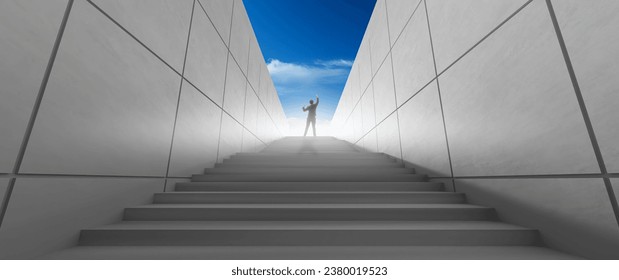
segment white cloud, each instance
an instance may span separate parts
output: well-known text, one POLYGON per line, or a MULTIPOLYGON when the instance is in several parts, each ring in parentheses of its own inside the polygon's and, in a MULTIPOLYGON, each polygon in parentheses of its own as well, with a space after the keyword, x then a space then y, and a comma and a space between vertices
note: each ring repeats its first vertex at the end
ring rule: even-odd
POLYGON ((283 62, 277 59, 271 59, 267 65, 270 74, 273 80, 279 86, 319 83, 327 83, 331 81, 338 81, 343 78, 345 78, 349 71, 345 69, 334 66, 339 63, 341 65, 346 63, 346 60, 332 61, 329 63, 333 66, 329 66, 327 64, 307 65, 283 62))
POLYGON ((327 67, 352 67, 354 61, 341 59, 337 59, 335 60, 330 60, 326 61, 318 60, 315 62, 317 65, 321 65, 327 67))

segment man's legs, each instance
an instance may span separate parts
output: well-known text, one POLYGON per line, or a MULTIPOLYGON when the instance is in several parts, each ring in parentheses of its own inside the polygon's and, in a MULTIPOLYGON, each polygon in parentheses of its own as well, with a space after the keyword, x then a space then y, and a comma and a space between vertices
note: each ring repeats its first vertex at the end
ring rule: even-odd
POLYGON ((306 126, 304 134, 304 138, 306 136, 310 123, 310 118, 307 118, 306 126))
POLYGON ((316 119, 314 119, 316 118, 312 119, 311 123, 312 123, 313 132, 313 136, 316 137, 316 129, 315 125, 316 123, 316 119))

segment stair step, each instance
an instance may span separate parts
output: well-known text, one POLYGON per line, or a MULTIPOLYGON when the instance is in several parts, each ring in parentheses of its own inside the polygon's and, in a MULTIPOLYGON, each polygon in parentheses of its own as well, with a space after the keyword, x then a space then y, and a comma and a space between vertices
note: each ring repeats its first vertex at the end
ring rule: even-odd
POLYGON ((235 191, 239 192, 250 191, 332 191, 334 192, 349 191, 374 191, 378 192, 387 191, 443 191, 444 187, 443 183, 435 182, 289 182, 277 181, 275 182, 189 182, 177 183, 175 187, 175 191, 235 191))
POLYGON ((391 174, 414 174, 414 169, 401 167, 342 167, 338 168, 324 167, 282 167, 278 168, 268 167, 222 167, 218 168, 209 168, 205 169, 205 174, 275 174, 273 175, 281 174, 305 176, 310 175, 314 176, 333 175, 349 175, 356 176, 359 174, 363 174, 367 175, 372 174, 380 175, 391 174))
POLYGON ((469 246, 482 245, 514 246, 519 245, 534 245, 539 242, 538 231, 497 222, 464 222, 460 221, 424 222, 392 222, 376 221, 354 222, 288 222, 195 222, 127 222, 81 231, 79 245, 157 245, 180 246, 186 245, 233 246, 347 246, 362 245, 366 246, 415 245, 469 246))
POLYGON ((281 191, 269 192, 262 191, 258 192, 178 192, 158 193, 154 195, 154 204, 181 204, 185 203, 190 204, 206 203, 215 204, 262 204, 266 203, 277 204, 304 203, 326 204, 335 203, 355 203, 368 204, 375 203, 379 204, 392 203, 398 204, 407 203, 465 203, 465 195, 460 193, 436 192, 318 192, 314 191, 310 192, 281 191))
POLYGON ((110 260, 152 260, 156 259, 167 260, 186 260, 190 259, 203 260, 332 260, 453 260, 565 260, 582 259, 578 257, 546 248, 533 246, 390 246, 194 246, 79 246, 56 252, 42 257, 44 259, 67 260, 91 259, 110 260))
POLYGON ((427 179, 427 175, 409 174, 369 174, 359 173, 339 174, 335 172, 331 174, 308 174, 304 173, 296 174, 283 173, 263 174, 244 174, 240 175, 232 174, 220 174, 198 175, 192 175, 192 182, 218 182, 225 181, 248 182, 266 182, 275 181, 298 182, 420 182, 427 179))
POLYGON ((334 159, 330 160, 308 160, 304 161, 294 160, 279 160, 274 162, 270 161, 251 161, 251 162, 240 160, 233 160, 227 159, 220 163, 215 164, 215 168, 224 167, 272 167, 276 168, 281 167, 318 167, 341 168, 375 167, 377 168, 392 167, 405 167, 401 164, 394 161, 382 159, 378 160, 365 160, 361 161, 341 160, 334 159))
POLYGON ((382 153, 369 153, 361 152, 339 153, 313 153, 309 152, 303 153, 277 153, 274 152, 270 153, 238 153, 231 156, 230 159, 257 160, 262 160, 266 159, 273 160, 281 159, 296 160, 300 161, 310 159, 320 159, 324 160, 335 159, 347 159, 345 160, 354 159, 389 159, 391 158, 382 153))
POLYGON ((419 220, 493 220, 497 218, 493 208, 464 204, 153 204, 144 206, 125 208, 124 219, 128 221, 163 221, 216 220, 221 221, 260 220, 283 221, 281 220, 308 221, 316 220, 333 221, 387 220, 391 221, 400 220, 404 221, 419 220))

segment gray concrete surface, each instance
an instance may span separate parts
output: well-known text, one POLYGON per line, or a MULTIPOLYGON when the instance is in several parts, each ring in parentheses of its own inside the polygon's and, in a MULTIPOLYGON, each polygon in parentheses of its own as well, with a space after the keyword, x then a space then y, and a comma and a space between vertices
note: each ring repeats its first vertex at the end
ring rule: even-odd
POLYGON ((41 85, 49 59, 67 4, 67 0, 42 1, 31 0, 29 1, 3 1, 0 5, 0 34, 3 38, 0 42, 0 85, 0 132, 0 172, 7 173, 12 172, 33 106, 41 85))
POLYGON ((98 178, 19 178, 16 183, 6 216, 0 229, 0 259, 31 259, 50 252, 70 247, 75 246, 78 238, 80 228, 112 223, 121 219, 124 207, 137 204, 146 203, 152 200, 152 193, 163 190, 163 179, 134 179, 98 178))
POLYGON ((498 1, 422 0, 378 0, 333 119, 333 125, 338 137, 370 151, 384 152, 429 175, 433 181, 449 183, 449 190, 464 191, 473 202, 492 204, 506 220, 537 228, 551 247, 592 258, 617 258, 609 251, 619 251, 619 210, 610 206, 617 200, 607 192, 608 187, 617 191, 617 179, 610 185, 601 184, 603 175, 599 163, 604 162, 611 176, 617 176, 618 145, 616 84, 618 23, 615 17, 619 4, 609 0, 591 4, 578 1, 551 1, 559 26, 554 25, 547 0, 498 1), (384 30, 384 16, 389 24, 389 39, 378 33, 384 30), (582 184, 582 177, 588 176, 599 184, 582 184), (571 59, 575 80, 571 78, 566 56, 571 59), (386 50, 377 38, 391 42, 391 48, 386 50), (374 99, 375 111, 367 100, 371 94, 374 99), (376 126, 367 132, 374 114, 376 126), (392 59, 379 61, 388 52, 392 59), (601 152, 597 157, 594 151, 598 145, 601 152), (564 41, 559 40, 557 29, 563 35, 564 41), (570 216, 582 217, 568 222, 570 216), (554 178, 537 181, 541 176, 554 178), (563 42, 567 48, 566 54, 561 47, 563 42), (585 102, 579 103, 579 93, 585 102), (472 176, 475 180, 461 181, 472 176), (598 140, 592 142, 594 133, 598 140))
MULTIPOLYGON (((73 227, 111 221, 129 203, 134 204, 150 199, 153 192, 171 188, 175 182, 182 182, 207 167, 213 167, 217 160, 242 151, 256 151, 284 134, 288 125, 241 0, 177 1, 99 1, 75 0, 68 11, 67 1, 34 1, 10 0, 0 2, 0 35, 4 38, 0 44, 0 171, 3 181, 18 178, 8 202, 6 214, 0 224, 0 245, 2 258, 31 258, 71 245, 78 233, 73 227), (58 36, 65 13, 68 17, 62 36, 58 36), (38 108, 32 126, 28 126, 33 108, 38 108), (40 108, 35 102, 42 84, 40 108), (47 77, 46 71, 50 57, 53 65, 47 77), (15 174, 17 158, 24 160, 15 174), (53 51, 57 39, 61 39, 57 53, 53 51), (247 87, 249 78, 256 88, 247 87), (228 74, 228 90, 223 92, 228 74), (251 107, 244 106, 246 97, 251 107), (260 82, 265 85, 261 95, 260 82)), ((8 194, 6 182, 1 182, 2 197, 8 194)))
POLYGON ((585 100, 606 165, 610 172, 619 173, 619 144, 616 140, 619 133, 619 127, 617 121, 619 114, 616 109, 619 105, 619 97, 616 92, 619 84, 616 78, 619 73, 619 64, 615 62, 619 54, 619 35, 615 31, 619 21, 615 15, 619 12, 619 3, 607 0, 587 4, 577 1, 570 0, 566 1, 553 1, 558 21, 576 73, 581 91, 585 100))
POLYGON ((198 91, 188 83, 184 83, 181 96, 174 140, 170 162, 169 176, 187 176, 201 171, 206 166, 211 166, 216 162, 217 152, 217 147, 220 135, 221 112, 215 104, 207 99, 198 91))
POLYGON ((182 71, 187 38, 192 10, 193 0, 182 0, 172 3, 166 0, 134 0, 130 1, 116 0, 91 0, 100 8, 161 57, 173 67, 178 73, 182 71))
POLYGON ((227 42, 227 37, 221 37, 209 19, 208 15, 204 13, 200 5, 196 5, 196 9, 194 12, 191 34, 187 52, 187 57, 184 76, 195 86, 217 104, 221 106, 223 101, 224 91, 224 85, 226 78, 226 71, 221 69, 226 69, 228 60, 228 50, 224 42, 227 42))
POLYGON ((442 177, 451 175, 450 171, 449 158, 446 147, 445 136, 442 123, 442 118, 436 83, 432 83, 418 94, 415 98, 415 102, 409 102, 403 105, 398 112, 400 117, 400 131, 402 139, 402 156, 405 162, 411 166, 416 168, 421 172, 426 173, 432 176, 442 177), (422 134, 425 137, 417 137, 422 134))
POLYGON ((619 258, 617 231, 615 219, 602 179, 513 179, 479 180, 471 179, 467 180, 456 180, 457 189, 466 193, 469 202, 498 208, 499 219, 508 220, 516 224, 540 228, 542 238, 550 247, 559 248, 566 252, 592 258, 615 259, 619 258))
MULTIPOLYGON (((275 254, 287 259, 312 258, 305 253, 320 248, 314 258, 333 259, 327 253, 336 248, 340 251, 354 251, 365 246, 374 246, 379 250, 385 246, 428 246, 429 250, 422 253, 411 251, 404 255, 396 250, 385 250, 379 258, 435 258, 437 252, 452 254, 450 258, 474 259, 479 258, 501 259, 506 258, 536 259, 545 258, 578 258, 549 250, 543 250, 539 232, 533 228, 509 224, 499 221, 493 208, 467 203, 464 194, 443 191, 443 184, 421 180, 425 175, 417 174, 384 154, 356 151, 351 144, 329 137, 288 137, 275 142, 259 153, 239 153, 213 168, 207 168, 204 174, 194 175, 191 183, 178 183, 174 192, 157 192, 151 204, 126 207, 122 222, 85 228, 81 231, 77 247, 40 257, 47 259, 67 258, 84 259, 98 259, 103 251, 109 259, 141 257, 146 260, 159 257, 125 251, 125 247, 142 246, 158 252, 160 246, 169 246, 180 253, 174 257, 163 251, 168 258, 209 259, 214 257, 206 252, 216 252, 220 247, 229 248, 228 255, 245 254, 245 258, 253 258, 247 246, 273 246, 280 250, 286 246, 300 246, 296 255, 275 254), (347 158, 350 165, 329 166, 334 158, 347 158), (479 254, 480 247, 497 246, 490 254, 479 254), (504 246, 517 246, 523 249, 519 254, 510 249, 504 246), (288 161, 296 161, 297 167, 285 167, 288 161), (405 180, 393 180, 405 174, 412 177, 405 180), (362 162, 372 162, 373 166, 357 166, 362 162), (460 246, 468 249, 452 251, 452 246, 460 246), (316 166, 316 161, 325 164, 316 166)), ((378 258, 374 252, 360 250, 355 258, 378 258)), ((267 255, 272 249, 264 248, 267 255)))
POLYGON ((310 246, 82 246, 44 256, 44 259, 74 260, 79 259, 96 259, 100 260, 121 259, 160 259, 165 260, 169 259, 236 260, 245 260, 249 259, 264 260, 280 260, 284 259, 299 260, 320 260, 325 259, 348 260, 352 259, 411 260, 447 260, 460 259, 483 260, 520 260, 524 259, 571 260, 580 258, 544 248, 527 246, 348 246, 344 247, 310 246))

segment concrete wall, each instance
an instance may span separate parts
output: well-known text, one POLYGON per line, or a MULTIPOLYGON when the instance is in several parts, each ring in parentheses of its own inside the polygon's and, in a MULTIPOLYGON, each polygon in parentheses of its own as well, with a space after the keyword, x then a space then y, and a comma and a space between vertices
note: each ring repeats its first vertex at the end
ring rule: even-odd
POLYGON ((456 0, 378 0, 333 120, 340 137, 369 150, 388 153, 460 192, 465 192, 470 202, 496 207, 501 218, 510 222, 540 229, 544 240, 551 247, 588 258, 619 258, 619 229, 615 195, 619 174, 619 97, 618 93, 619 57, 619 2, 610 0, 587 2, 572 0, 565 1, 523 0, 502 1, 456 0))
POLYGON ((286 133, 286 121, 263 57, 241 0, 48 0, 9 0, 0 2, 0 124, 0 196, 3 200, 0 233, 0 258, 31 258, 76 244, 80 229, 119 221, 124 207, 149 203, 154 192, 172 189, 175 182, 188 180, 190 176, 234 153, 258 150, 286 133))

